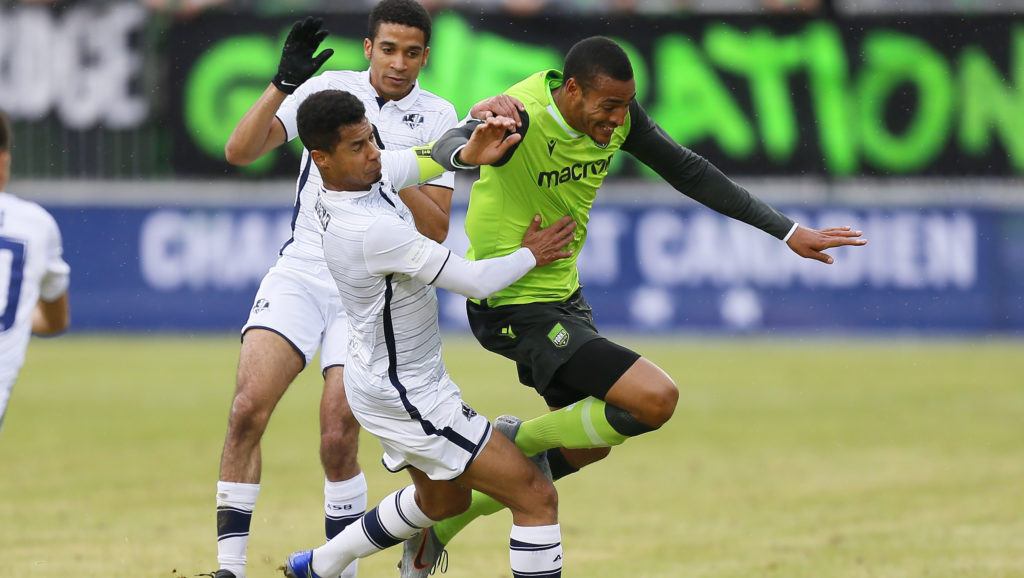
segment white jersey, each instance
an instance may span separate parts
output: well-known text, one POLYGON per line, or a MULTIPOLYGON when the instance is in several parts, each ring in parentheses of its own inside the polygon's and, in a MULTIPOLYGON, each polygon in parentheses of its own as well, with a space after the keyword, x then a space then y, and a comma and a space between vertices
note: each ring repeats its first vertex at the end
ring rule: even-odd
MULTIPOLYGON (((306 81, 282 103, 276 115, 283 125, 288 140, 294 139, 298 134, 296 118, 298 107, 311 94, 324 90, 343 90, 356 96, 363 102, 367 117, 374 126, 386 150, 398 150, 427 144, 436 140, 449 129, 457 125, 458 119, 453 105, 444 99, 420 88, 417 80, 408 96, 400 100, 379 103, 376 91, 371 85, 368 71, 328 71, 306 81)), ((322 184, 321 175, 307 152, 303 150, 293 221, 293 236, 282 249, 281 254, 306 259, 322 261, 323 255, 320 232, 316 224, 316 216, 313 209, 322 184)), ((454 173, 449 172, 429 183, 454 189, 454 173)))
POLYGON ((39 205, 0 191, 0 417, 3 412, 10 389, 24 360, 31 333, 32 312, 39 298, 50 301, 60 297, 67 290, 70 268, 62 257, 62 239, 57 223, 49 213, 39 205))
POLYGON ((428 284, 439 272, 450 254, 449 250, 418 233, 410 211, 398 199, 397 190, 419 181, 419 169, 411 151, 382 151, 383 177, 367 191, 346 192, 321 190, 321 225, 323 232, 323 249, 329 269, 337 284, 349 322, 349 351, 345 380, 374 381, 393 373, 406 389, 429 383, 438 383, 445 372, 441 352, 436 290, 428 284))
POLYGON ((443 363, 435 282, 446 288, 487 296, 519 279, 537 263, 530 250, 525 248, 503 257, 470 262, 451 254, 450 250, 417 232, 410 211, 398 199, 397 190, 421 180, 421 170, 440 172, 440 166, 419 159, 415 150, 382 152, 382 178, 367 191, 346 192, 321 189, 316 208, 327 266, 337 286, 348 319, 349 349, 345 373, 345 390, 352 412, 364 429, 378 438, 384 450, 383 464, 393 472, 412 465, 434 480, 451 480, 460 475, 490 438, 490 423, 462 401, 461 393, 448 374, 443 363), (490 283, 473 283, 484 278, 490 283))

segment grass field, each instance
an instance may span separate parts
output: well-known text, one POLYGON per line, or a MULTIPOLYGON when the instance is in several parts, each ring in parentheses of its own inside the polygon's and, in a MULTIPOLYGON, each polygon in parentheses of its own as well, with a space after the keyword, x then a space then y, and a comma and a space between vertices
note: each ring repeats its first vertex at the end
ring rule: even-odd
MULTIPOLYGON (((1024 341, 864 341, 811 337, 789 340, 620 339, 667 369, 681 387, 680 403, 672 421, 657 432, 627 442, 603 462, 559 483, 566 577, 830 577, 1024 577, 1024 341)), ((33 342, 0 434, 0 576, 60 577, 187 576, 216 569, 214 491, 239 347, 236 336, 162 337, 74 335, 33 342)), ((262 493, 255 513, 250 544, 250 577, 273 576, 287 553, 322 541, 322 474, 317 460, 318 373, 306 370, 279 406, 264 441, 262 493)), ((537 415, 543 408, 537 397, 515 383, 513 366, 464 339, 449 338, 445 357, 467 400, 484 415, 537 415)), ((507 513, 479 521, 451 544, 448 578, 507 577, 507 513)), ((376 441, 363 435, 360 458, 369 479, 372 503, 409 479, 383 471, 376 441)), ((396 576, 397 548, 362 561, 361 577, 396 576)))

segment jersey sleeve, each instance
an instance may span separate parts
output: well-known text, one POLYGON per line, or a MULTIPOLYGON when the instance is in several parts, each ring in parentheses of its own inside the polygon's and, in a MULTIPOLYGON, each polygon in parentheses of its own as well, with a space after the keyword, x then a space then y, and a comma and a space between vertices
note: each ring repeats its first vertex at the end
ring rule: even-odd
POLYGON ((382 150, 382 164, 392 185, 398 190, 422 183, 432 184, 444 172, 444 168, 431 158, 432 145, 428 145, 399 150, 382 150))
POLYGON ((411 276, 427 284, 431 283, 440 271, 450 255, 450 250, 419 233, 413 226, 396 216, 386 215, 378 218, 366 231, 363 242, 363 252, 369 272, 380 275, 399 273, 411 276))
POLYGON ((40 297, 43 301, 51 302, 61 297, 66 291, 69 285, 70 277, 70 267, 63 259, 62 239, 60 231, 55 220, 47 213, 46 227, 48 231, 46 238, 46 268, 40 284, 40 297))
POLYGON ((756 227, 780 239, 784 239, 793 227, 794 221, 770 206, 727 177, 713 165, 701 156, 675 142, 634 100, 630 105, 631 129, 622 145, 623 149, 651 168, 676 189, 682 193, 718 212, 756 227))

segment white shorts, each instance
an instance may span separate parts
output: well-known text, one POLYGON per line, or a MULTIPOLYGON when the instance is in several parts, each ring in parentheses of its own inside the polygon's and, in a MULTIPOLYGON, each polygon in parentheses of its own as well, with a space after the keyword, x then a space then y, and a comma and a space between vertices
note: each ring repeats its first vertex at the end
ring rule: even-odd
POLYGON ((275 332, 285 339, 304 357, 306 365, 311 362, 318 348, 321 350, 321 372, 332 366, 344 366, 347 360, 347 339, 348 323, 337 287, 326 265, 282 256, 261 281, 248 319, 241 332, 243 336, 248 329, 261 328, 275 332))
POLYGON ((382 465, 393 472, 412 466, 434 480, 451 480, 462 474, 489 440, 492 431, 491 424, 462 400, 460 391, 446 372, 437 384, 406 389, 392 384, 388 376, 366 378, 350 364, 346 369, 345 382, 346 395, 355 416, 363 428, 377 438, 383 449, 382 465))

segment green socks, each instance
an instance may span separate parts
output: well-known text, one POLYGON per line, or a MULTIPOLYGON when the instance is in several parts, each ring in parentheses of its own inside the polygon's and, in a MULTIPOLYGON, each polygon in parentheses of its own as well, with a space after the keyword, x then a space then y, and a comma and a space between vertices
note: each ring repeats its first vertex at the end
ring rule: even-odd
MULTIPOLYGON (((573 449, 605 447, 618 445, 630 437, 648 430, 644 425, 636 426, 640 422, 629 423, 631 419, 625 411, 610 405, 592 396, 562 409, 522 422, 513 442, 529 457, 548 449, 563 447, 573 449), (632 430, 628 436, 621 433, 609 422, 609 414, 620 424, 620 429, 632 430)), ((466 512, 439 522, 432 527, 436 536, 441 543, 448 544, 454 536, 479 516, 489 515, 504 509, 503 505, 485 494, 474 490, 470 507, 466 512)))
POLYGON ((589 397, 585 399, 561 409, 522 423, 516 435, 515 444, 529 457, 544 450, 559 447, 573 449, 606 447, 618 445, 630 437, 618 432, 609 422, 606 412, 606 402, 593 397, 589 397))

